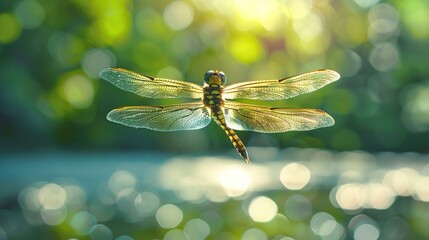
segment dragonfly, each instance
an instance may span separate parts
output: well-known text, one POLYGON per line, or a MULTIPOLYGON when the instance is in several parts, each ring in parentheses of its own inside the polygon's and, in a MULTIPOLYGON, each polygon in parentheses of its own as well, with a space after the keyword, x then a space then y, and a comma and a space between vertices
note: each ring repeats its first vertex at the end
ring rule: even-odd
POLYGON ((339 79, 340 75, 335 71, 327 69, 322 69, 284 78, 269 80, 248 81, 225 86, 227 78, 224 72, 216 70, 208 70, 204 76, 204 82, 202 86, 190 82, 160 78, 140 74, 120 68, 107 68, 100 72, 99 76, 121 89, 148 98, 183 98, 200 99, 194 102, 159 106, 127 106, 110 111, 107 115, 107 120, 134 128, 143 128, 160 131, 194 130, 204 128, 213 120, 222 128, 241 157, 248 163, 250 162, 249 156, 245 146, 234 130, 267 133, 274 133, 292 131, 305 131, 334 125, 335 121, 328 113, 318 109, 305 109, 281 108, 250 104, 234 101, 236 99, 269 100, 283 100, 314 91, 326 85, 339 79))

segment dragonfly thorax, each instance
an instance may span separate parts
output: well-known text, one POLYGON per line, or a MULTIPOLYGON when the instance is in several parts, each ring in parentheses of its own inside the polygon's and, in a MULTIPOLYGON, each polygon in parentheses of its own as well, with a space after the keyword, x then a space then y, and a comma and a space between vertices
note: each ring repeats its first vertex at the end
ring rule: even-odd
POLYGON ((222 85, 226 84, 227 79, 225 74, 221 71, 215 70, 210 70, 206 72, 204 76, 204 82, 209 85, 212 84, 217 84, 222 85))
POLYGON ((209 80, 209 83, 205 83, 205 85, 203 88, 203 98, 202 98, 204 105, 208 108, 223 106, 225 100, 224 99, 222 95, 223 90, 223 86, 219 83, 215 83, 211 80, 209 80))

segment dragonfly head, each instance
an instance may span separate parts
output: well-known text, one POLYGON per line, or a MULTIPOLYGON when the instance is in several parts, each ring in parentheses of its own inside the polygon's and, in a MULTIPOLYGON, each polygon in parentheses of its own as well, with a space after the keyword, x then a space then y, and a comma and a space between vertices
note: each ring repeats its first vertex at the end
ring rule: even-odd
POLYGON ((215 70, 210 70, 206 72, 204 76, 204 82, 208 84, 217 84, 222 85, 226 84, 227 79, 225 74, 221 71, 215 70))

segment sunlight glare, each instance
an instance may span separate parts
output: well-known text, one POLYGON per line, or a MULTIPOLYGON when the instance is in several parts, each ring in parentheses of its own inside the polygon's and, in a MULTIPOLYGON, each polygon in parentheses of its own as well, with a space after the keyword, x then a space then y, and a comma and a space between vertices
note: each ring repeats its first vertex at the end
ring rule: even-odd
POLYGON ((275 31, 281 29, 281 27, 285 25, 286 24, 288 19, 286 17, 282 12, 283 11, 278 11, 278 10, 281 6, 277 4, 272 1, 264 1, 264 3, 266 3, 270 2, 271 4, 263 4, 259 10, 259 21, 262 26, 268 31, 275 31))
POLYGON ((287 188, 293 190, 298 190, 303 188, 308 184, 310 180, 311 174, 310 170, 305 166, 299 163, 291 163, 287 165, 281 170, 280 177, 280 179, 283 185, 287 188))
POLYGON ((390 207, 393 203, 395 199, 394 194, 391 189, 382 184, 376 183, 371 183, 366 186, 365 190, 367 197, 366 202, 366 206, 371 208, 378 209, 386 209, 390 207))
POLYGON ((271 199, 265 196, 260 196, 255 198, 251 201, 251 202, 248 208, 248 212, 251 218, 256 222, 268 222, 272 220, 276 215, 278 212, 278 208, 275 202, 271 199))
POLYGON ((179 188, 177 193, 180 198, 186 201, 196 201, 201 200, 204 195, 205 191, 205 188, 202 180, 201 179, 189 176, 182 179, 179 183, 179 188))
POLYGON ((64 206, 66 202, 66 191, 60 186, 56 184, 50 183, 51 184, 47 184, 41 188, 38 195, 38 199, 42 205, 44 209, 46 209, 53 210, 58 209, 64 206))
POLYGON ((240 196, 246 192, 249 189, 251 181, 250 174, 242 168, 238 166, 232 166, 230 167, 225 169, 221 171, 219 177, 219 181, 221 185, 229 197, 236 197, 240 196))
POLYGON ((416 184, 415 189, 416 195, 420 201, 429 202, 429 176, 427 176, 420 178, 420 179, 416 184))
POLYGON ((413 194, 414 192, 415 184, 418 178, 418 174, 414 169, 408 168, 400 168, 402 169, 394 170, 390 171, 386 173, 383 179, 383 184, 391 188, 397 195, 404 196, 409 196, 413 194))
POLYGON ((313 7, 313 1, 311 0, 288 0, 284 1, 288 7, 287 9, 288 13, 288 16, 293 19, 298 19, 306 17, 313 7))
POLYGON ((213 186, 209 188, 206 188, 205 191, 205 198, 212 202, 218 202, 218 203, 227 201, 229 198, 230 197, 226 194, 224 189, 220 186, 213 186))
POLYGON ((163 13, 164 20, 169 27, 174 30, 181 30, 186 28, 192 23, 194 16, 194 11, 190 5, 183 1, 175 1, 171 3, 165 8, 164 15, 163 13))
POLYGON ((274 2, 271 0, 265 0, 267 1, 261 0, 250 0, 246 1, 243 5, 243 0, 233 0, 231 1, 233 5, 237 15, 242 18, 247 20, 251 20, 258 19, 259 17, 260 10, 265 4, 270 5, 274 2))
POLYGON ((355 210, 361 208, 386 209, 390 207, 393 203, 395 199, 395 196, 392 190, 384 185, 379 183, 373 183, 363 184, 349 183, 341 186, 337 189, 336 196, 336 200, 339 206, 344 209, 351 210, 355 210))
POLYGON ((362 196, 360 190, 360 186, 357 184, 346 184, 339 187, 336 193, 336 200, 339 206, 343 209, 351 210, 355 210, 360 208, 363 206, 365 199, 366 196, 362 196))
POLYGON ((304 18, 298 19, 293 21, 293 27, 295 31, 299 36, 302 40, 306 40, 313 39, 318 37, 323 33, 324 29, 324 23, 323 19, 321 15, 315 11, 312 11, 308 13, 308 15, 304 18))
POLYGON ((235 13, 233 16, 239 19, 235 19, 234 23, 237 28, 241 30, 247 30, 256 26, 258 23, 268 31, 274 31, 278 29, 282 24, 283 16, 283 12, 278 10, 281 9, 281 5, 278 1, 274 0, 252 0, 245 2, 239 0, 232 1, 233 7, 235 13))
POLYGON ((181 209, 176 206, 172 204, 168 204, 161 206, 158 210, 156 214, 156 219, 161 227, 166 229, 170 228, 174 228, 178 225, 180 224, 183 219, 183 213, 181 209))

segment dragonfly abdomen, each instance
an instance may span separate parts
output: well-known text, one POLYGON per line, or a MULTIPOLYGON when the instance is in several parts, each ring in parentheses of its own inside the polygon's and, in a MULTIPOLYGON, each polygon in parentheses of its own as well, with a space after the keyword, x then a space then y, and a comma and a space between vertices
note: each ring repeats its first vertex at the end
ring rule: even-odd
POLYGON ((215 121, 220 125, 227 135, 235 148, 241 157, 248 163, 250 162, 246 148, 241 140, 235 132, 235 131, 227 126, 225 120, 225 116, 221 108, 215 107, 213 108, 212 109, 212 116, 215 121))

